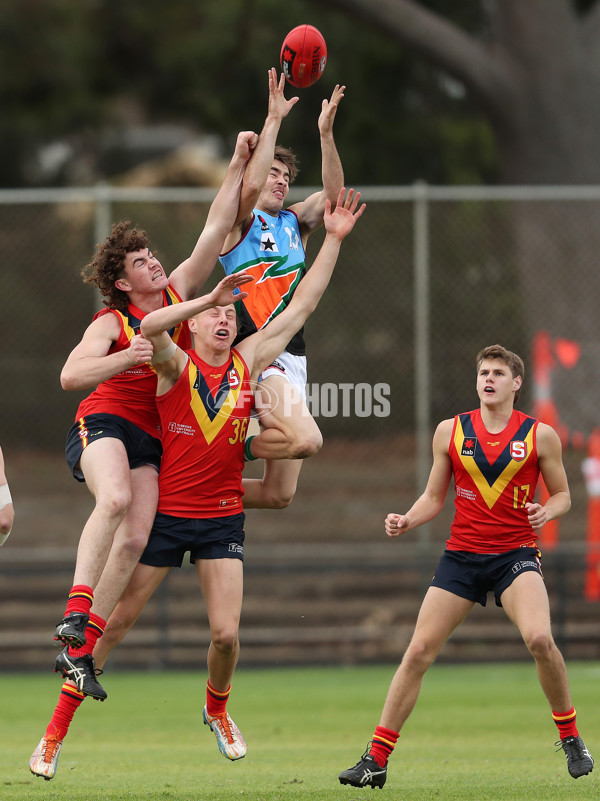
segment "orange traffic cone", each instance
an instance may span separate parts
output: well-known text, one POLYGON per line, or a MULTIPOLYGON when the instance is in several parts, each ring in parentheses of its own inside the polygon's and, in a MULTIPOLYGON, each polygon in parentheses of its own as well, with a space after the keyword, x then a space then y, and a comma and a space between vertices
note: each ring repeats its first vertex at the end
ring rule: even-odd
POLYGON ((590 437, 588 443, 588 455, 581 465, 585 479, 588 496, 586 570, 584 594, 587 600, 594 601, 600 600, 600 428, 595 428, 590 437))
MULTIPOLYGON (((552 350, 552 341, 547 331, 540 331, 535 334, 532 349, 532 354, 534 385, 534 417, 559 431, 559 417, 557 408, 552 399, 551 384, 551 372, 555 365, 555 360, 552 350)), ((552 550, 557 547, 559 536, 559 520, 555 519, 545 524, 540 533, 539 542, 542 550, 552 550)), ((541 476, 538 489, 539 502, 543 505, 548 500, 549 494, 541 476)))

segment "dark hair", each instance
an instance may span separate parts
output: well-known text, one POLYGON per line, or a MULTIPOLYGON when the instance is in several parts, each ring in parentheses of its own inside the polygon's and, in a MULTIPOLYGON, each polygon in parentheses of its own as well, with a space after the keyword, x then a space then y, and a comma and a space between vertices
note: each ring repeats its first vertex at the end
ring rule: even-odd
MULTIPOLYGON (((479 352, 476 358, 477 372, 479 372, 481 364, 484 360, 498 360, 503 362, 510 368, 513 379, 519 376, 524 380, 525 369, 523 361, 519 355, 509 350, 498 344, 494 345, 488 346, 479 352)), ((514 399, 514 403, 517 403, 520 393, 520 388, 515 392, 514 399)))
POLYGON ((126 220, 113 224, 110 234, 103 244, 98 244, 94 258, 81 272, 84 282, 94 284, 100 291, 104 298, 103 302, 107 307, 126 312, 128 303, 128 294, 115 286, 115 281, 123 276, 124 264, 127 253, 138 251, 148 247, 149 242, 146 232, 132 227, 130 221, 126 220))
POLYGON ((281 161, 287 168, 289 172, 289 183, 291 184, 295 179, 299 173, 299 169, 297 157, 293 151, 280 145, 276 145, 274 152, 274 159, 281 161))

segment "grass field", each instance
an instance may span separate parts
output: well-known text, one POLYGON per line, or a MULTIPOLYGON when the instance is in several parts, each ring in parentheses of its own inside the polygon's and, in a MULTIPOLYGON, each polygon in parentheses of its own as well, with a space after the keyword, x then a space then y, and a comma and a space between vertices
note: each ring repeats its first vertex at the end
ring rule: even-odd
MULTIPOLYGON (((0 798, 4 801, 80 801, 116 801, 124 798, 151 801, 262 801, 355 799, 375 791, 339 785, 336 774, 358 760, 375 726, 394 667, 324 668, 249 670, 238 668, 229 707, 250 746, 246 759, 231 764, 219 754, 213 734, 200 722, 206 675, 185 673, 107 673, 103 682, 110 698, 103 704, 88 699, 78 711, 62 750, 56 777, 48 782, 30 775, 27 764, 56 703, 61 680, 55 675, 0 675, 0 798)), ((557 735, 532 664, 435 666, 426 677, 420 699, 392 758, 387 783, 380 797, 416 801, 431 799, 442 801, 569 801, 598 798, 600 771, 574 781, 567 773, 564 756, 553 748, 557 735)), ((580 729, 592 754, 600 755, 600 664, 571 663, 569 669, 580 729)))

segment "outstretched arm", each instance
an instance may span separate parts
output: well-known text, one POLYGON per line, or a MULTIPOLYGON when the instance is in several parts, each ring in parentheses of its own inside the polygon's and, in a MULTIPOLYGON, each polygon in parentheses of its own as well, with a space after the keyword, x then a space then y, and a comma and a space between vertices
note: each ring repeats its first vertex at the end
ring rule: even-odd
POLYGON ((318 121, 320 135, 322 159, 322 172, 323 190, 312 195, 302 202, 291 207, 297 214, 304 241, 308 235, 322 224, 326 199, 333 206, 340 190, 344 184, 344 174, 342 164, 335 143, 333 132, 333 125, 338 106, 344 96, 345 86, 336 85, 334 89, 330 100, 323 99, 322 108, 318 121))
POLYGON ((258 137, 253 131, 245 131, 238 134, 235 150, 222 185, 210 208, 204 228, 190 257, 178 266, 170 276, 170 282, 184 300, 195 297, 209 276, 223 247, 225 239, 234 224, 238 214, 243 177, 250 157, 257 143, 258 137))
POLYGON ((173 343, 168 333, 169 329, 187 319, 215 306, 225 306, 248 296, 245 292, 234 293, 235 289, 253 280, 252 276, 239 273, 226 277, 207 295, 155 310, 146 315, 141 322, 140 331, 153 344, 154 352, 151 362, 158 376, 157 395, 164 394, 177 380, 184 368, 188 358, 184 351, 173 343))
POLYGON ((440 512, 443 507, 452 474, 451 460, 449 454, 450 439, 453 425, 453 419, 441 421, 436 430, 433 440, 433 464, 425 491, 417 500, 406 514, 388 514, 385 521, 385 529, 388 536, 393 537, 401 536, 405 532, 431 520, 440 512))
POLYGON ((251 368, 252 377, 256 378, 262 371, 285 347, 295 332, 299 330, 316 307, 328 284, 337 260, 342 241, 348 235, 366 207, 364 203, 358 208, 360 193, 350 189, 344 199, 345 189, 342 188, 337 199, 337 204, 333 212, 328 200, 326 201, 325 216, 326 236, 319 252, 312 266, 298 286, 288 307, 264 328, 244 340, 237 346, 251 368))
POLYGON ((258 142, 245 171, 237 217, 230 227, 231 232, 226 241, 224 250, 228 250, 236 244, 241 237, 250 215, 256 203, 266 181, 273 162, 276 142, 282 121, 288 114, 300 98, 296 96, 287 100, 284 95, 285 79, 283 72, 277 80, 277 71, 273 67, 269 71, 269 92, 268 111, 263 128, 258 138, 258 142))
POLYGON ((246 297, 248 293, 242 292, 235 294, 235 289, 253 280, 253 277, 242 272, 224 277, 211 292, 197 298, 163 307, 147 314, 141 322, 140 329, 143 336, 148 338, 153 344, 156 352, 157 346, 166 346, 171 339, 168 333, 169 329, 187 319, 215 306, 224 306, 246 297))

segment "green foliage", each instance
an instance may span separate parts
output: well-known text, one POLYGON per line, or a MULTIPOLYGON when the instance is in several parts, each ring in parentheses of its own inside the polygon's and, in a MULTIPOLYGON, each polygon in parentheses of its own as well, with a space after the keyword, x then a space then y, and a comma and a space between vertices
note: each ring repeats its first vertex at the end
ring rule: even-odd
MULTIPOLYGON (((461 90, 423 60, 379 30, 323 3, 294 0, 285 4, 275 0, 229 0, 220 3, 146 0, 89 0, 80 4, 65 0, 6 0, 0 26, 3 47, 0 52, 0 143, 4 157, 0 166, 0 185, 20 185, 41 180, 32 165, 40 145, 65 140, 73 149, 73 156, 92 166, 92 178, 111 177, 123 164, 100 161, 106 135, 136 124, 177 123, 202 133, 217 133, 232 147, 238 129, 260 129, 266 111, 268 67, 279 66, 280 45, 288 29, 307 21, 322 29, 328 44, 329 59, 325 74, 316 86, 300 91, 302 101, 282 127, 281 140, 298 152, 302 165, 302 183, 315 185, 321 181, 316 122, 323 98, 329 96, 336 81, 349 87, 336 124, 336 135, 349 180, 359 184, 408 183, 420 178, 433 183, 483 182, 496 178, 496 155, 487 123, 461 90)), ((468 29, 479 33, 484 17, 480 1, 465 3, 429 3, 433 9, 453 17, 468 29)), ((73 168, 61 178, 67 183, 78 179, 73 168)))
MULTIPOLYGON (((246 671, 241 664, 234 682, 230 709, 250 745, 246 759, 230 764, 218 753, 214 737, 201 723, 205 676, 198 674, 106 674, 104 683, 110 695, 106 703, 86 701, 76 715, 62 752, 56 777, 50 783, 31 776, 26 765, 56 702, 60 683, 55 677, 0 675, 3 715, 0 767, 3 801, 49 799, 54 801, 144 799, 148 801, 231 801, 242 798, 252 801, 326 801, 354 798, 358 790, 338 785, 337 774, 358 759, 375 726, 394 667, 328 668, 246 671)), ((392 798, 455 801, 567 801, 597 798, 597 781, 593 775, 574 781, 567 773, 564 756, 552 747, 557 735, 532 664, 433 667, 425 679, 421 697, 392 758, 385 794, 392 798)), ((597 663, 570 665, 570 677, 582 733, 593 754, 600 739, 600 725, 595 711, 600 701, 597 663)))

